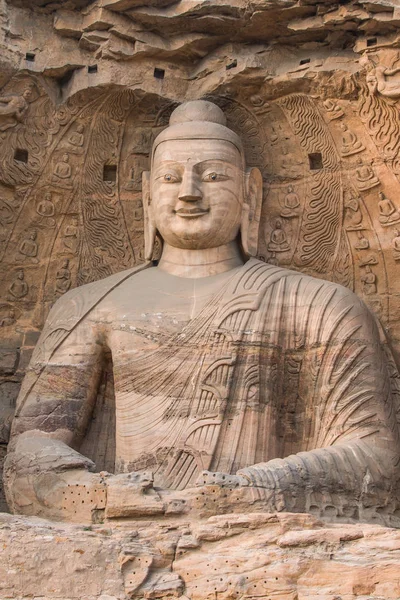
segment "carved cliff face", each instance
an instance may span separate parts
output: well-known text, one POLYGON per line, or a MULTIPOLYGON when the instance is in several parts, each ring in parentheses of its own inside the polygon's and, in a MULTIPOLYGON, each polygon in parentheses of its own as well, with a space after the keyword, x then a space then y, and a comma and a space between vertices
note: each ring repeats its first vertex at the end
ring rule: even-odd
POLYGON ((222 140, 208 140, 173 140, 162 142, 156 149, 151 179, 151 212, 156 227, 165 241, 174 247, 193 249, 201 249, 221 246, 236 238, 240 227, 243 201, 243 180, 242 161, 239 151, 230 142, 222 140))

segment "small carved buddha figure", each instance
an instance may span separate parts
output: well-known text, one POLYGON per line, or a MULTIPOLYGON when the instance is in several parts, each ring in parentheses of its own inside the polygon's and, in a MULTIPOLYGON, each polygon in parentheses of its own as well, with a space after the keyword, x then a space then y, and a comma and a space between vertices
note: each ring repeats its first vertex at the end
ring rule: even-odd
POLYGON ((28 103, 32 96, 32 90, 28 88, 20 95, 13 95, 0 97, 0 131, 4 132, 8 129, 13 128, 21 122, 29 107, 28 103))
POLYGON ((21 244, 19 248, 19 253, 23 256, 22 260, 30 259, 30 262, 37 263, 38 261, 37 256, 38 252, 37 233, 34 229, 29 235, 28 238, 24 239, 21 244))
MULTIPOLYGON (((66 292, 53 306, 33 356, 18 399, 5 468, 5 487, 11 511, 67 520, 89 521, 102 508, 106 518, 191 519, 200 514, 285 510, 303 512, 316 505, 322 514, 327 500, 349 514, 399 523, 392 495, 398 492, 400 445, 388 366, 376 321, 358 296, 340 285, 256 260, 264 180, 258 168, 247 168, 242 140, 228 127, 222 110, 208 101, 187 102, 175 109, 168 125, 153 142, 150 171, 143 176, 143 197, 146 264, 66 292), (111 355, 115 382, 115 426, 113 444, 90 425, 106 357, 111 355), (103 472, 105 443, 114 450, 112 474, 103 472), (155 267, 152 258, 157 238, 161 245, 161 259, 155 267), (287 405, 292 402, 297 412, 288 414, 287 405), (211 500, 205 510, 203 498, 211 500)), ((290 249, 279 218, 269 241, 274 253, 290 249)))
POLYGON ((400 221, 400 212, 396 208, 391 200, 385 196, 384 192, 379 192, 378 196, 379 198, 378 204, 379 212, 379 221, 382 226, 388 226, 399 221, 400 221))
POLYGON ((339 118, 343 116, 344 115, 344 111, 343 110, 339 105, 339 104, 332 99, 326 99, 323 103, 324 107, 326 110, 328 114, 329 120, 334 120, 339 118))
POLYGON ((372 271, 371 266, 367 265, 365 267, 365 273, 361 277, 361 281, 363 284, 363 290, 366 295, 372 295, 377 293, 377 288, 376 283, 377 277, 372 271))
POLYGON ((28 293, 29 289, 28 285, 24 279, 24 272, 22 269, 17 272, 15 280, 12 283, 9 288, 9 292, 16 298, 19 299, 25 297, 28 293))
POLYGON ((393 256, 396 261, 400 260, 400 231, 398 228, 395 233, 395 236, 392 241, 393 252, 393 256))
POLYGON ((393 252, 393 256, 396 261, 400 260, 400 231, 398 228, 395 233, 395 235, 392 241, 393 252))
POLYGON ((63 294, 67 292, 71 286, 71 272, 69 268, 69 259, 65 259, 62 264, 61 268, 57 271, 56 276, 56 290, 59 294, 63 294))
POLYGON ((379 185, 380 181, 376 176, 373 169, 370 165, 363 163, 360 157, 357 162, 356 173, 357 185, 360 190, 366 190, 371 188, 377 185, 379 185))
POLYGON ((64 252, 70 252, 71 254, 75 254, 77 250, 78 244, 78 224, 79 224, 78 220, 75 216, 71 222, 71 223, 67 225, 64 231, 63 240, 64 248, 64 252))
POLYGON ((55 207, 52 201, 52 196, 51 192, 47 192, 44 197, 37 205, 36 210, 38 214, 41 218, 38 222, 47 227, 51 228, 55 227, 55 219, 53 218, 55 214, 55 207))
POLYGON ((398 99, 400 96, 400 81, 399 77, 393 77, 400 73, 400 68, 398 67, 391 69, 382 65, 377 65, 367 74, 366 81, 369 89, 372 94, 380 94, 383 96, 393 99, 398 99))
POLYGON ((351 131, 345 123, 341 123, 341 128, 343 132, 342 137, 342 142, 341 155, 344 157, 352 155, 360 152, 364 150, 365 146, 359 141, 355 133, 351 131))
POLYGON ((290 247, 287 241, 287 237, 282 227, 282 221, 278 218, 275 223, 275 227, 271 233, 270 241, 267 247, 268 251, 273 252, 284 252, 290 250, 290 247))
POLYGON ((143 205, 142 200, 137 200, 133 202, 133 217, 134 221, 142 221, 143 217, 143 205))
POLYGON ((358 240, 355 242, 354 247, 355 249, 360 250, 368 249, 370 245, 368 240, 363 234, 361 231, 358 231, 358 240))
POLYGON ((6 327, 10 326, 14 324, 16 320, 15 317, 15 310, 12 308, 10 308, 7 315, 0 320, 0 327, 6 327))
POLYGON ((363 217, 362 213, 360 209, 360 202, 359 198, 352 197, 352 194, 347 193, 346 198, 344 204, 345 210, 345 226, 347 230, 358 230, 363 228, 362 223, 363 217))
POLYGON ((68 142, 72 145, 76 147, 81 148, 84 144, 84 128, 83 124, 78 124, 76 131, 72 133, 68 139, 68 142))
POLYGON ((297 193, 295 193, 292 185, 288 185, 287 192, 284 199, 284 207, 281 212, 281 217, 286 218, 291 218, 298 217, 299 213, 298 209, 300 205, 300 201, 297 193))
POLYGON ((58 178, 62 180, 68 180, 71 176, 72 172, 71 167, 69 163, 69 156, 66 152, 62 157, 61 161, 56 163, 54 173, 54 177, 58 178))

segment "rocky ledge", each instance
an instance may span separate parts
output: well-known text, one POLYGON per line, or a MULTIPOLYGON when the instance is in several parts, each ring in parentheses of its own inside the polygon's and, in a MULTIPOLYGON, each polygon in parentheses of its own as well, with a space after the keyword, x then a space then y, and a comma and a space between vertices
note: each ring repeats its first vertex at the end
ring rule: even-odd
POLYGON ((237 599, 302 600, 397 600, 400 596, 400 530, 365 524, 358 525, 326 524, 307 514, 280 513, 276 514, 254 513, 217 516, 193 524, 143 521, 125 521, 89 526, 65 524, 4 514, 0 514, 0 544, 2 548, 2 559, 0 565, 0 598, 19 600, 112 600, 174 598, 189 600, 232 600, 237 599))

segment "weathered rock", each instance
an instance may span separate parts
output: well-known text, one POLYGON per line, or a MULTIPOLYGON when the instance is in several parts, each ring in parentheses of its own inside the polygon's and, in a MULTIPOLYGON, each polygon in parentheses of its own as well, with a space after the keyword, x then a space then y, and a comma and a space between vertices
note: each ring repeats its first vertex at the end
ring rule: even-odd
POLYGON ((158 598, 173 597, 200 600, 217 596, 227 600, 239 597, 317 600, 331 600, 335 598, 379 600, 397 600, 400 594, 398 575, 400 564, 400 535, 397 531, 371 525, 329 526, 307 515, 281 514, 275 515, 252 515, 251 524, 247 515, 227 515, 196 523, 188 530, 187 525, 177 522, 154 524, 144 521, 87 527, 53 523, 48 521, 0 515, 0 542, 2 546, 2 560, 0 566, 0 597, 15 600, 28 597, 43 600, 127 600, 131 598, 158 598), (211 526, 222 533, 211 540, 203 535, 211 526), (196 544, 184 542, 189 538, 198 540, 196 544))

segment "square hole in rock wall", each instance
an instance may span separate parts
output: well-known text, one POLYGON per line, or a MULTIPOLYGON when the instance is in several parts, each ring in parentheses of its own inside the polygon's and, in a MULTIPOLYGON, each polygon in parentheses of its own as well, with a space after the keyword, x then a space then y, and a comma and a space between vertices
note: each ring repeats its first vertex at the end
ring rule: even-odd
POLYGON ((165 71, 164 69, 156 68, 154 70, 154 77, 158 79, 164 79, 165 75, 165 71))
POLYGON ((103 181, 110 182, 115 182, 117 177, 117 166, 115 165, 104 165, 103 170, 103 181))
POLYGON ((28 161, 28 151, 25 149, 17 148, 14 153, 14 160, 20 162, 25 163, 25 165, 28 161))
POLYGON ((227 65, 226 66, 226 70, 229 70, 234 68, 237 67, 237 59, 234 59, 232 62, 227 65))
POLYGON ((322 157, 321 153, 310 153, 308 156, 309 160, 310 170, 319 170, 323 168, 323 164, 322 157))

